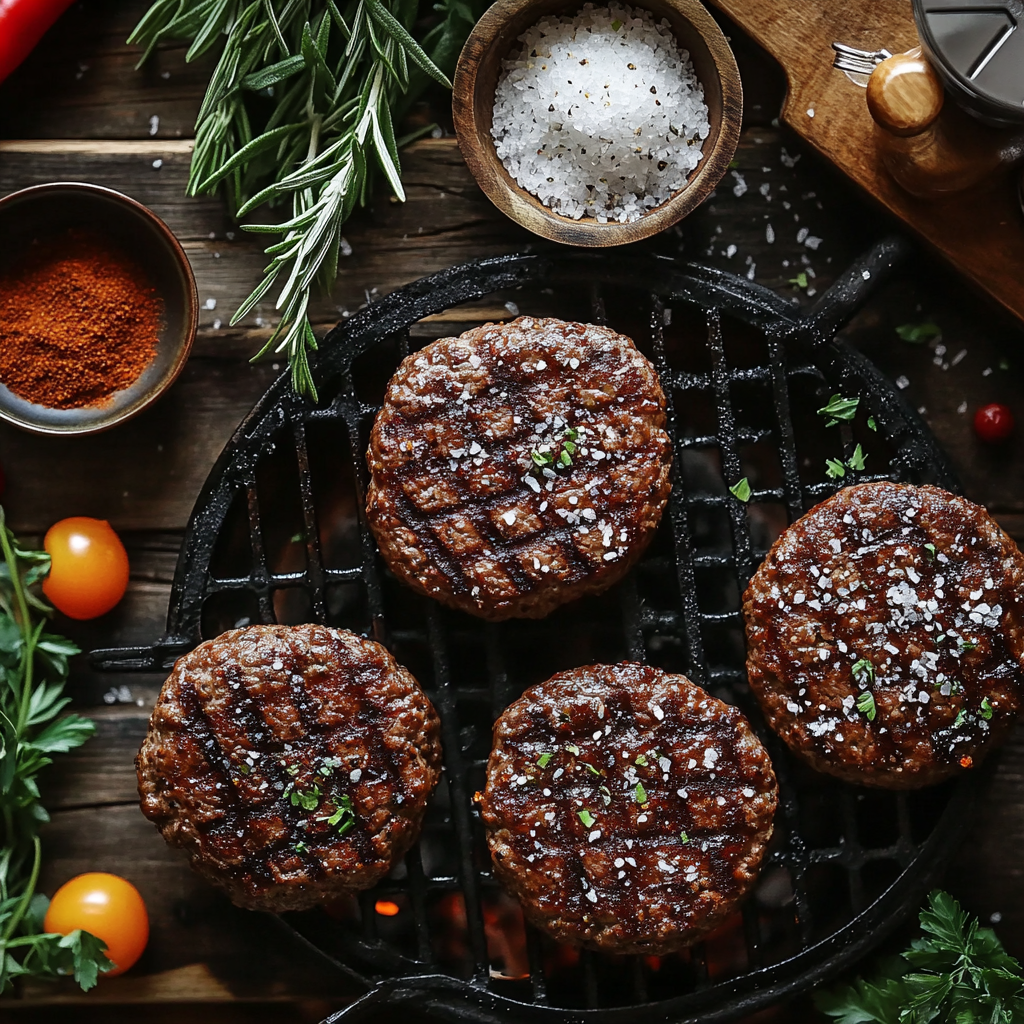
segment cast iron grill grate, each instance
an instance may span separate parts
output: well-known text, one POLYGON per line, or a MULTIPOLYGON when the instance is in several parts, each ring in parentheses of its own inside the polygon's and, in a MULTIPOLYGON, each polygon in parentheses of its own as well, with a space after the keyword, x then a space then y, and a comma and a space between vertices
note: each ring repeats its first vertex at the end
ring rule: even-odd
POLYGON ((740 597, 749 579, 780 530, 840 484, 825 477, 825 457, 849 459, 858 443, 868 455, 866 472, 848 471, 842 483, 884 477, 957 489, 952 470, 930 434, 879 371, 833 336, 903 253, 900 242, 883 242, 851 268, 806 317, 773 293, 741 278, 664 259, 545 254, 481 261, 423 279, 360 312, 327 336, 318 365, 319 405, 297 398, 285 377, 276 382, 237 431, 214 468, 193 512, 174 581, 166 637, 147 649, 93 652, 99 668, 162 670, 202 640, 245 622, 325 622, 365 633, 385 643, 422 683, 441 715, 445 770, 418 845, 388 879, 350 902, 286 918, 300 935, 371 988, 367 996, 341 1015, 369 1013, 383 1002, 408 999, 451 1020, 496 1020, 726 1020, 814 984, 856 959, 917 903, 960 831, 973 784, 970 778, 919 793, 872 792, 822 777, 796 763, 765 726, 747 687, 740 597), (366 441, 388 377, 412 347, 480 323, 480 299, 492 310, 509 296, 508 311, 606 323, 632 337, 657 367, 669 402, 669 428, 675 447, 674 486, 658 536, 637 569, 613 591, 565 607, 544 620, 489 624, 442 608, 399 585, 384 568, 363 517, 366 441), (732 921, 691 951, 666 958, 604 956, 558 946, 524 925, 517 905, 496 885, 472 796, 482 786, 493 720, 523 689, 566 667, 626 659, 644 660, 687 676, 745 711, 770 751, 782 787, 775 837, 754 895, 732 921), (858 420, 827 429, 817 411, 835 392, 862 397, 858 420), (728 492, 744 476, 754 493, 746 504, 728 492))

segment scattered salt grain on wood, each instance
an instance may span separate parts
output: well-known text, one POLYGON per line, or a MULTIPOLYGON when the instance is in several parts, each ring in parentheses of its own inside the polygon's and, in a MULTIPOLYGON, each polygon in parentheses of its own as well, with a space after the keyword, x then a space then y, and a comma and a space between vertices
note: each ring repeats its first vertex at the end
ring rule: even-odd
POLYGON ((491 133, 500 159, 519 184, 556 212, 576 220, 588 215, 600 222, 633 222, 681 189, 702 158, 702 146, 710 131, 707 104, 687 52, 679 48, 666 19, 657 24, 650 13, 614 2, 605 8, 587 3, 575 17, 546 16, 519 38, 523 47, 504 60, 496 92, 491 133))

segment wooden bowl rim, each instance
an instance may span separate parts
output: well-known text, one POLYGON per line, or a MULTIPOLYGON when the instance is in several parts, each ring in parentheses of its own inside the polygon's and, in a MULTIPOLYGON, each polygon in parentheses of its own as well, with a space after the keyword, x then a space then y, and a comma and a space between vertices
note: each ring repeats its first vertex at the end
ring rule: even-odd
MULTIPOLYGON (((630 223, 599 223, 590 217, 575 221, 550 209, 511 179, 489 137, 483 144, 476 116, 476 89, 481 62, 509 21, 534 8, 551 7, 551 0, 496 0, 473 28, 460 54, 453 83, 453 119, 460 151, 479 186, 493 204, 515 222, 541 237, 566 244, 601 247, 625 244, 649 237, 678 223, 710 195, 727 171, 738 146, 742 124, 742 84, 735 57, 724 33, 699 0, 655 0, 658 7, 668 8, 690 24, 707 47, 722 93, 722 113, 714 146, 704 156, 685 186, 659 206, 630 223)), ((660 21, 658 12, 651 10, 650 0, 638 0, 629 5, 650 12, 660 21)), ((586 0, 565 0, 564 11, 582 8, 586 0)))
MULTIPOLYGON (((139 219, 150 223, 179 268, 185 285, 184 291, 183 329, 177 340, 173 361, 157 381, 130 404, 108 416, 76 424, 73 417, 60 426, 34 421, 14 412, 0 402, 0 419, 31 433, 50 436, 81 436, 103 432, 138 415, 165 393, 180 375, 188 359, 198 330, 199 304, 197 285, 189 260, 176 236, 162 219, 144 204, 117 190, 87 182, 71 181, 53 181, 27 187, 0 198, 0 211, 25 201, 61 193, 83 193, 100 196, 127 209, 139 219)), ((48 408, 28 401, 29 406, 48 408)), ((73 413, 79 410, 71 409, 67 413, 73 413)))

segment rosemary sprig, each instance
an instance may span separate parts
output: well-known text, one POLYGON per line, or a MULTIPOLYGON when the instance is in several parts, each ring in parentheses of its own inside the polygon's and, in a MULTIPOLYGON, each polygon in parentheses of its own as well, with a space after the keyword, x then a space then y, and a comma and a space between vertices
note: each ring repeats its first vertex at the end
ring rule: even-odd
POLYGON ((223 183, 238 219, 261 206, 286 204, 290 214, 279 224, 244 224, 245 231, 284 236, 265 250, 270 259, 262 281, 239 308, 231 322, 236 323, 281 283, 274 303, 281 316, 273 335, 256 358, 269 351, 287 353, 296 390, 317 397, 309 365, 309 353, 318 346, 308 315, 311 291, 318 279, 328 290, 336 278, 342 226, 355 209, 367 202, 375 170, 381 171, 398 200, 404 200, 398 151, 404 140, 395 138, 395 118, 431 80, 451 88, 443 68, 452 67, 462 42, 485 5, 482 0, 448 0, 434 8, 441 15, 420 44, 411 34, 418 12, 417 0, 200 0, 157 0, 128 39, 146 47, 143 59, 162 41, 189 40, 188 61, 220 44, 221 52, 199 114, 188 188, 191 195, 212 191, 223 183))

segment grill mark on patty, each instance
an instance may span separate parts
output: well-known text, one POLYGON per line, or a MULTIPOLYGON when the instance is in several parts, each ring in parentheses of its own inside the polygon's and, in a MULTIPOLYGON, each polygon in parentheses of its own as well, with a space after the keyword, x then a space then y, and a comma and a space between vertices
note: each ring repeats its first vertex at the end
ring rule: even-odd
POLYGON ((817 768, 853 780, 900 788, 930 784, 967 766, 1005 733, 1019 704, 1024 638, 1020 623, 1024 559, 982 508, 935 488, 882 482, 848 488, 809 512, 776 542, 745 596, 750 681, 774 730, 817 768), (870 694, 874 716, 854 704, 863 694, 870 694))
POLYGON ((298 909, 317 901, 320 884, 325 895, 367 887, 384 874, 412 843, 421 823, 425 799, 438 778, 440 757, 437 716, 415 681, 377 644, 324 627, 260 627, 239 630, 203 645, 184 659, 197 658, 201 675, 193 677, 176 667, 163 689, 153 721, 167 702, 181 707, 181 725, 169 731, 167 777, 172 787, 188 783, 186 778, 174 775, 175 732, 186 742, 198 743, 213 780, 194 791, 192 802, 199 814, 156 801, 164 782, 152 772, 154 752, 147 737, 137 762, 144 809, 172 843, 185 846, 200 872, 227 889, 237 903, 265 909, 298 909), (395 734, 396 719, 408 726, 407 739, 417 741, 417 755, 402 763, 403 751, 384 744, 384 732, 395 734), (340 808, 343 795, 353 799, 352 825, 342 834, 325 820, 340 808), (211 717, 194 685, 200 677, 218 711, 211 717), (291 804, 292 791, 306 795, 313 807, 291 804), (213 807, 225 817, 208 823, 199 820, 213 807), (238 772, 238 757, 255 763, 250 773, 238 772), (319 697, 307 685, 307 672, 318 687, 319 697), (229 638, 234 634, 249 638, 235 646, 229 638), (225 738, 235 750, 235 761, 226 751, 225 738), (265 710, 276 724, 264 721, 265 710))
POLYGON ((368 457, 371 473, 367 513, 386 560, 399 577, 418 582, 433 596, 471 612, 497 618, 518 614, 538 615, 582 592, 601 589, 600 578, 617 579, 650 539, 668 491, 663 475, 672 456, 664 429, 665 401, 653 369, 628 339, 602 328, 523 318, 506 327, 487 325, 455 339, 442 339, 409 356, 396 373, 373 429, 368 457), (571 467, 559 467, 551 489, 529 454, 548 443, 556 455, 562 450, 570 427, 580 431, 571 467), (600 538, 599 521, 610 526, 613 559, 595 561, 572 542, 583 527, 600 538), (416 535, 416 567, 407 566, 388 540, 392 517, 416 535), (493 518, 507 508, 537 520, 540 526, 506 536, 493 518), (453 550, 434 530, 459 518, 467 523, 465 550, 453 550), (427 482, 444 492, 434 506, 421 509, 408 493, 408 486, 424 494, 427 482), (493 562, 506 579, 489 592, 481 563, 493 562), (587 405, 580 395, 596 394, 607 380, 618 389, 606 400, 587 405), (534 577, 522 561, 532 559, 557 571, 534 577), (472 406, 444 389, 460 386, 472 406), (409 392, 419 394, 420 408, 410 408, 409 392), (568 492, 579 494, 580 505, 569 505, 568 492), (535 431, 540 418, 549 424, 541 435, 535 431), (510 611, 492 615, 487 603, 510 611), (532 602, 531 611, 516 610, 520 602, 532 602), (441 407, 423 399, 427 396, 444 399, 441 407), (630 479, 611 477, 626 467, 630 479), (596 485, 610 493, 589 494, 596 485), (594 519, 579 516, 584 509, 593 512, 594 519), (570 354, 579 371, 567 368, 570 354), (536 480, 536 492, 523 478, 536 480))
POLYGON ((770 834, 777 792, 768 756, 739 712, 704 693, 686 679, 643 666, 628 664, 616 666, 593 666, 561 674, 527 692, 499 718, 481 808, 498 878, 523 901, 525 916, 558 939, 612 951, 667 952, 691 943, 726 917, 751 884, 770 834))

